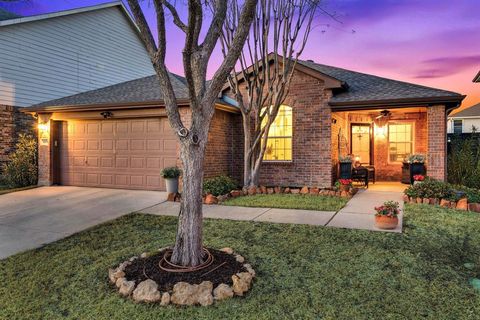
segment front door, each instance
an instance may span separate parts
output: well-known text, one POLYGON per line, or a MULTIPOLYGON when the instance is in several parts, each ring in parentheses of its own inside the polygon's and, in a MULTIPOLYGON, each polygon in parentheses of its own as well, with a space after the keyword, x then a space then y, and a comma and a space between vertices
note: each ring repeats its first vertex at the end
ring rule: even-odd
POLYGON ((366 165, 371 165, 371 147, 372 142, 371 135, 371 126, 368 124, 351 124, 351 152, 355 158, 359 157, 361 164, 366 165))

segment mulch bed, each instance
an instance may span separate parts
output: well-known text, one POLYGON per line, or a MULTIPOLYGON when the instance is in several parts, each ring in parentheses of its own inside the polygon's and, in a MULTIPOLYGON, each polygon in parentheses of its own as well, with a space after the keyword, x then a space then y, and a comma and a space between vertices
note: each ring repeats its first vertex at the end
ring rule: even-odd
POLYGON ((125 267, 125 278, 129 281, 134 280, 137 284, 148 279, 154 280, 158 284, 160 292, 170 291, 177 282, 186 282, 190 284, 199 284, 204 281, 211 281, 214 287, 222 283, 229 285, 233 284, 231 277, 237 273, 246 271, 242 264, 237 261, 233 255, 225 253, 221 251, 209 248, 210 253, 214 256, 214 262, 209 266, 201 270, 190 272, 168 272, 163 270, 159 267, 159 263, 165 253, 163 251, 145 258, 139 258, 134 260, 131 265, 125 267))

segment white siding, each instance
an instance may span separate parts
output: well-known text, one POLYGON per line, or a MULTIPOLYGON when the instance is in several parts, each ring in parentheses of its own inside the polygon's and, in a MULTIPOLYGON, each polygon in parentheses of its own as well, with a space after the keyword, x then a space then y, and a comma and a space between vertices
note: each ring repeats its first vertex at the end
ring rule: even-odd
POLYGON ((472 127, 476 127, 476 132, 480 132, 480 117, 478 118, 449 118, 448 121, 447 129, 447 133, 453 133, 453 119, 458 120, 462 120, 462 133, 471 133, 472 131, 472 127))
POLYGON ((31 22, 15 24, 0 27, 0 103, 22 107, 130 80, 152 75, 154 71, 144 46, 127 18, 118 6, 31 22))

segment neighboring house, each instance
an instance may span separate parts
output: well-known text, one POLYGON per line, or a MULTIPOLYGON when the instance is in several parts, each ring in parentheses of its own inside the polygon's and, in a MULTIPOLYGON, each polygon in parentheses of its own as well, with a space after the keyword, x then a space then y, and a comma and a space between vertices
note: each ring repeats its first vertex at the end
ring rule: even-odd
POLYGON ((28 17, 19 17, 0 10, 0 96, 0 164, 8 160, 8 154, 12 151, 18 134, 29 130, 34 121, 19 112, 19 108, 62 97, 154 74, 150 60, 139 36, 138 30, 121 2, 114 2, 84 8, 28 17))
POLYGON ((479 71, 473 80, 473 82, 475 82, 479 83, 480 81, 480 71, 479 71))
POLYGON ((473 106, 467 108, 458 112, 451 114, 448 118, 448 133, 462 134, 463 133, 471 133, 474 131, 478 132, 480 128, 480 103, 473 106))
MULTIPOLYGON (((301 61, 297 64, 288 96, 270 133, 267 151, 261 173, 261 184, 269 185, 329 187, 335 179, 339 155, 352 153, 361 158, 361 162, 375 167, 378 180, 400 181, 402 161, 411 153, 427 153, 428 176, 444 180, 446 175, 446 124, 448 114, 458 106, 465 97, 453 92, 402 82, 307 61, 301 61)), ((40 136, 39 159, 40 184, 47 185, 54 183, 69 185, 158 190, 164 190, 164 184, 158 173, 162 167, 180 164, 178 142, 168 123, 157 79, 152 76, 35 105, 24 110, 39 114, 40 136)), ((222 99, 218 99, 216 113, 212 122, 205 160, 205 177, 226 174, 241 179, 243 151, 241 116, 226 86, 222 99)), ((172 74, 173 82, 182 117, 188 126, 189 120, 188 96, 184 78, 172 74)))

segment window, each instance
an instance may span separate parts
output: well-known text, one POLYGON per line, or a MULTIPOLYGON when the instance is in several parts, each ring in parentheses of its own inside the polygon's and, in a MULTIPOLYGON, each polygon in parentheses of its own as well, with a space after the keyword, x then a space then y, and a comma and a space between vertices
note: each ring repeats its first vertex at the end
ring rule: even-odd
POLYGON ((461 120, 453 120, 453 133, 457 134, 458 133, 462 133, 463 129, 463 121, 461 120))
POLYGON ((413 127, 412 123, 389 123, 388 126, 389 157, 389 162, 402 162, 409 155, 413 153, 413 127))
POLYGON ((269 129, 266 149, 263 160, 266 161, 292 161, 292 108, 284 105, 280 106, 280 107, 276 118, 269 129))

